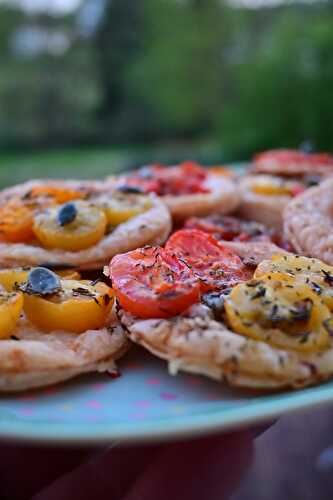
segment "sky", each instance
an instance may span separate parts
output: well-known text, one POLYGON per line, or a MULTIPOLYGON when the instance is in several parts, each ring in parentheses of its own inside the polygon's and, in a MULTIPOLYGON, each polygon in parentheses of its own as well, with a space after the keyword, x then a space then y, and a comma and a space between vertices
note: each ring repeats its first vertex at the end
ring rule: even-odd
MULTIPOLYGON (((18 5, 25 9, 28 12, 34 13, 46 11, 56 14, 60 14, 69 13, 75 10, 82 2, 82 0, 0 0, 0 4, 18 5)), ((301 2, 310 3, 317 0, 229 0, 229 4, 239 7, 241 6, 251 8, 258 8, 264 6, 272 6, 279 5, 283 3, 294 3, 299 1, 301 2)))
POLYGON ((0 4, 14 5, 22 7, 25 10, 29 12, 34 13, 46 11, 51 12, 55 14, 59 14, 68 13, 73 11, 81 4, 81 0, 0 0, 0 4))

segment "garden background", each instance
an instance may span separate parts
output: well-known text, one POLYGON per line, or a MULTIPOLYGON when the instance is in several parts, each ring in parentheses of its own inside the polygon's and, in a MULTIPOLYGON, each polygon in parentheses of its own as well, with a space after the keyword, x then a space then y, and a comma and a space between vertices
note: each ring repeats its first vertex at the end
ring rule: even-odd
POLYGON ((206 164, 248 160, 258 150, 275 147, 297 147, 305 141, 317 149, 332 150, 333 80, 333 1, 230 0, 0 0, 0 185, 35 176, 98 176, 154 161, 175 162, 186 158, 199 160, 206 164))

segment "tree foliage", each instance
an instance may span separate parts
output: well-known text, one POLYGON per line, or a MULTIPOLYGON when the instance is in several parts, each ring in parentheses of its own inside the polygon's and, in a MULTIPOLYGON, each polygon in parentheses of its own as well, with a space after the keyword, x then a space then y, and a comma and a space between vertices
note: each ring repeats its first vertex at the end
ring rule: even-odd
POLYGON ((242 158, 258 149, 281 146, 296 146, 305 139, 310 140, 320 149, 332 149, 333 79, 333 13, 329 3, 318 3, 251 10, 230 7, 219 0, 113 0, 105 3, 104 15, 90 39, 80 35, 77 14, 56 18, 46 15, 32 18, 14 9, 0 7, 0 53, 2 64, 0 79, 0 144, 33 144, 94 143, 191 140, 199 138, 216 140, 228 158, 242 158), (44 50, 30 58, 13 51, 13 41, 21 27, 39 28, 46 33, 63 32, 70 42, 68 48, 61 53, 44 50))
POLYGON ((281 146, 295 147, 305 140, 309 140, 319 149, 331 149, 333 128, 331 121, 333 110, 333 61, 331 57, 333 46, 333 32, 332 28, 333 16, 324 11, 314 14, 310 11, 302 12, 297 11, 291 12, 285 9, 279 15, 273 24, 262 29, 256 47, 244 53, 242 58, 230 65, 230 77, 234 91, 231 99, 225 103, 224 111, 220 118, 220 137, 225 148, 233 153, 241 152, 245 154, 252 150, 281 146))

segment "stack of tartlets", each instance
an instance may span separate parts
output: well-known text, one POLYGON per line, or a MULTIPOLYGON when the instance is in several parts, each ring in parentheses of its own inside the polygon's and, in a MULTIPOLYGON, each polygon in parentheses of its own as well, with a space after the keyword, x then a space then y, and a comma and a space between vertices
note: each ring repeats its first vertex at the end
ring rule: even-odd
POLYGON ((241 177, 223 167, 204 168, 192 162, 171 166, 151 165, 118 177, 110 177, 103 181, 38 180, 8 188, 0 193, 0 387, 0 391, 14 391, 51 384, 88 372, 115 372, 115 361, 128 350, 132 342, 140 344, 154 354, 168 361, 171 374, 186 370, 245 387, 260 388, 302 387, 326 379, 333 374, 333 266, 333 236, 331 213, 333 159, 328 155, 314 155, 282 150, 264 153, 256 157, 247 174, 241 177))

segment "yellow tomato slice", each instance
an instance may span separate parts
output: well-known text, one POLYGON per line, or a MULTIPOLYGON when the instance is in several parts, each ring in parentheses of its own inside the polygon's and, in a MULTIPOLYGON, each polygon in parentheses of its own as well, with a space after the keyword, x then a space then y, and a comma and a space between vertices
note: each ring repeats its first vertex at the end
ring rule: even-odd
POLYGON ((330 335, 333 331, 333 325, 329 310, 307 284, 298 281, 290 275, 282 273, 269 273, 259 278, 237 285, 226 299, 225 308, 228 321, 234 331, 257 340, 260 340, 281 348, 306 352, 313 352, 328 348, 331 344, 330 335))
POLYGON ((211 166, 210 168, 209 166, 208 172, 213 174, 215 175, 219 175, 229 177, 235 177, 235 172, 224 166, 211 166))
POLYGON ((113 294, 111 288, 103 283, 92 285, 82 281, 70 280, 61 280, 61 290, 57 293, 47 296, 41 296, 26 293, 24 297, 24 311, 28 319, 42 331, 64 331, 76 333, 80 333, 92 329, 99 329, 104 327, 113 304, 113 294))
POLYGON ((38 186, 32 189, 25 198, 14 197, 10 201, 0 208, 0 239, 7 242, 12 243, 26 242, 34 238, 33 223, 34 225, 34 216, 37 210, 56 204, 63 203, 84 197, 84 193, 63 187, 38 186))
POLYGON ((30 269, 29 267, 25 268, 19 267, 21 268, 4 269, 0 269, 0 285, 4 287, 7 292, 13 291, 16 284, 20 284, 26 281, 29 273, 30 269))
POLYGON ((260 183, 254 184, 251 188, 252 192, 258 194, 270 196, 278 195, 290 195, 290 188, 285 185, 281 183, 273 183, 273 182, 268 184, 260 183))
POLYGON ((108 197, 103 198, 100 202, 98 202, 103 209, 106 215, 108 223, 112 226, 116 226, 143 212, 147 211, 152 205, 151 199, 147 196, 140 194, 128 193, 114 192, 108 197))
POLYGON ((40 213, 35 216, 33 228, 35 234, 42 246, 52 249, 61 249, 69 251, 79 251, 91 247, 101 240, 105 233, 107 222, 105 214, 101 209, 97 208, 86 202, 82 201, 78 201, 74 203, 77 210, 77 215, 73 221, 65 225, 60 225, 58 218, 59 211, 61 210, 62 206, 51 207, 40 213))
POLYGON ((62 278, 62 279, 75 280, 80 280, 81 278, 81 276, 79 272, 72 270, 59 270, 61 271, 56 271, 56 274, 62 278))
POLYGON ((0 291, 0 338, 3 339, 9 338, 11 334, 15 328, 23 307, 23 295, 19 292, 15 292, 9 293, 2 288, 0 291))
POLYGON ((0 238, 7 242, 14 243, 30 241, 34 237, 32 226, 33 228, 33 217, 34 213, 32 209, 26 206, 19 200, 13 199, 5 205, 0 208, 0 238))
POLYGON ((270 260, 263 260, 258 266, 254 274, 255 279, 270 272, 281 272, 286 273, 309 286, 323 301, 332 312, 333 310, 333 267, 326 264, 318 259, 305 257, 296 255, 276 255, 270 260))

